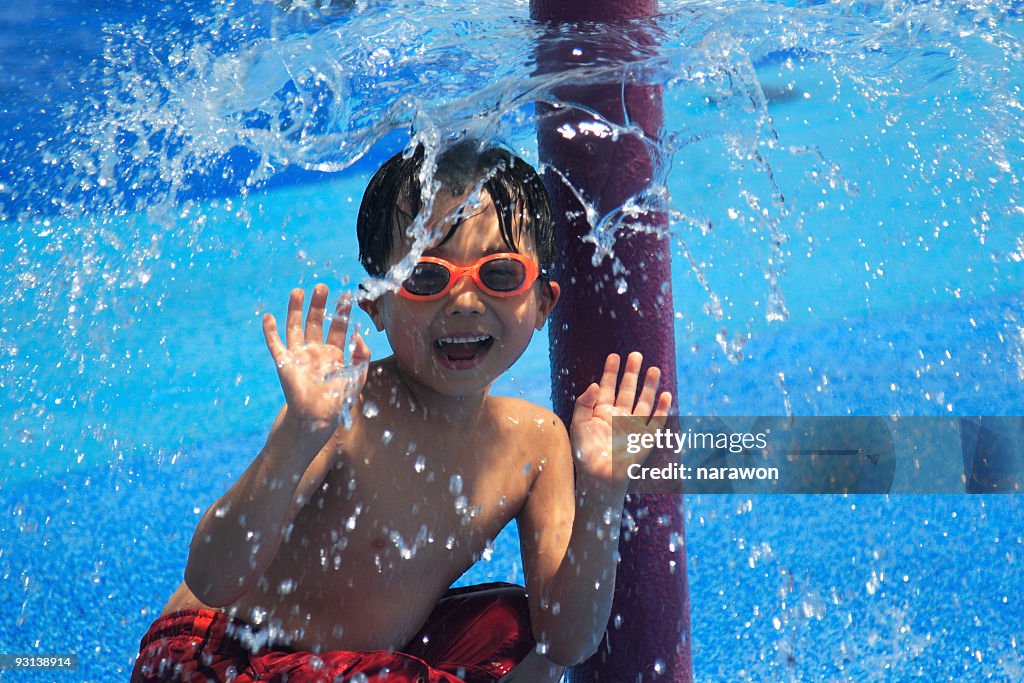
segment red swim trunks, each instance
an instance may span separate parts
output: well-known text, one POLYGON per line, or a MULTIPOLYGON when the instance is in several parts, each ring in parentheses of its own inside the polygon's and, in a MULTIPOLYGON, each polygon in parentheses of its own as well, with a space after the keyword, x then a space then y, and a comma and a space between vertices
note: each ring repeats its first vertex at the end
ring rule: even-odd
POLYGON ((286 683, 492 683, 507 673, 535 647, 524 589, 510 584, 488 584, 449 591, 435 609, 420 632, 402 652, 382 651, 335 651, 316 654, 286 649, 251 651, 236 634, 255 635, 255 628, 215 610, 187 610, 158 617, 143 638, 131 679, 132 683, 176 681, 186 683, 248 683, 254 681, 286 683))

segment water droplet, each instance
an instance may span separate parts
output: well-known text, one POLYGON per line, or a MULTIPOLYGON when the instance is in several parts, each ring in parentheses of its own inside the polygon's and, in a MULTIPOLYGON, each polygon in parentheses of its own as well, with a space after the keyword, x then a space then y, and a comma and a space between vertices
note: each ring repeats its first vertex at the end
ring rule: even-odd
POLYGON ((457 496, 462 493, 463 483, 461 475, 455 474, 450 478, 449 487, 449 491, 452 495, 457 496))
POLYGON ((663 659, 657 659, 654 664, 654 670, 658 675, 662 674, 666 672, 666 665, 663 659))
POLYGON ((426 464, 426 458, 421 455, 415 460, 414 467, 415 472, 421 473, 425 470, 426 464))
POLYGON ((371 419, 375 417, 379 414, 379 409, 376 403, 372 401, 364 401, 362 408, 362 412, 365 417, 371 419))

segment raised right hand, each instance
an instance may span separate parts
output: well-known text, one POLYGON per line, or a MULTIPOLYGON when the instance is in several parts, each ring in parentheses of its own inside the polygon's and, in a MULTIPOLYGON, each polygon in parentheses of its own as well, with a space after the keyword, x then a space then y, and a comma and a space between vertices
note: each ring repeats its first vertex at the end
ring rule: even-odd
POLYGON ((348 368, 344 361, 344 349, 352 302, 350 295, 340 297, 325 343, 323 336, 323 325, 329 288, 319 283, 313 291, 304 331, 302 325, 303 291, 297 288, 291 292, 286 319, 286 345, 280 341, 274 316, 268 313, 263 316, 263 329, 267 346, 274 360, 288 407, 287 418, 295 421, 311 431, 332 430, 342 421, 345 408, 355 400, 366 381, 370 351, 358 333, 352 336, 353 350, 348 368))

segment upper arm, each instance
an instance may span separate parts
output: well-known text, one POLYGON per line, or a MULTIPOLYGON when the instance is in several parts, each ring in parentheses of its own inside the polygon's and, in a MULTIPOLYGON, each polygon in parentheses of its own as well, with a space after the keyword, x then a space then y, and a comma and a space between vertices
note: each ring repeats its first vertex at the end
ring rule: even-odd
POLYGON ((521 550, 531 615, 534 625, 539 624, 541 617, 541 599, 562 562, 571 536, 575 510, 574 475, 568 436, 562 423, 548 412, 545 427, 539 435, 540 441, 536 446, 542 455, 538 471, 524 506, 517 518, 521 550))

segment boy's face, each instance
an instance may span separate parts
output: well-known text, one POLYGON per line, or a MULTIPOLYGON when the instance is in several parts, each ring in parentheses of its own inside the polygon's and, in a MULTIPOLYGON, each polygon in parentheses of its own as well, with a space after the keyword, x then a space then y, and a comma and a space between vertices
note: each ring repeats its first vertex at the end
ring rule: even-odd
MULTIPOLYGON (((493 296, 480 289, 471 277, 463 276, 440 298, 427 301, 411 299, 391 293, 361 304, 373 320, 378 330, 385 330, 399 367, 422 384, 444 395, 462 396, 483 390, 518 359, 525 350, 535 330, 541 329, 559 294, 558 284, 552 282, 550 288, 538 279, 527 291, 511 296, 493 296)), ((470 265, 487 254, 513 252, 503 239, 495 206, 484 190, 480 205, 466 208, 463 222, 448 240, 425 251, 423 255, 440 257, 458 266, 470 265)), ((436 227, 441 240, 450 231, 451 217, 464 199, 442 191, 435 200, 430 227, 436 227)), ((410 240, 403 233, 399 252, 392 255, 389 267, 397 263, 410 252, 410 240)), ((520 240, 520 253, 536 262, 536 250, 525 234, 520 240)))

